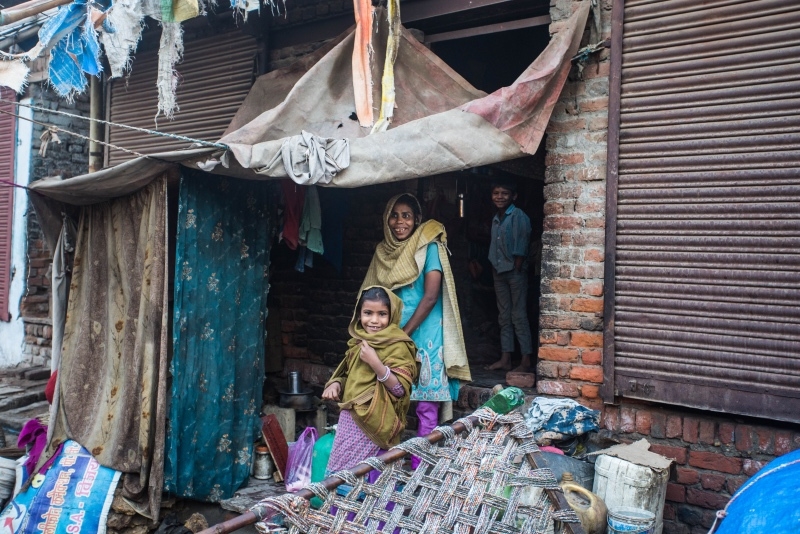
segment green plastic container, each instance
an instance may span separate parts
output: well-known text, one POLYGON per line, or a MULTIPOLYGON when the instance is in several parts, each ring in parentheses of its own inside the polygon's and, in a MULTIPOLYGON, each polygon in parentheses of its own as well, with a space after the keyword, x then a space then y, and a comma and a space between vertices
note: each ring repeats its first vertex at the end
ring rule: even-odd
POLYGON ((492 397, 482 406, 491 409, 498 414, 504 415, 523 405, 525 401, 524 393, 521 389, 514 387, 507 387, 492 397))
MULTIPOLYGON (((335 436, 335 428, 330 428, 328 433, 318 439, 315 443, 313 450, 312 463, 311 482, 318 482, 324 479, 335 436)), ((310 501, 313 508, 319 508, 322 504, 322 500, 314 496, 310 501)))

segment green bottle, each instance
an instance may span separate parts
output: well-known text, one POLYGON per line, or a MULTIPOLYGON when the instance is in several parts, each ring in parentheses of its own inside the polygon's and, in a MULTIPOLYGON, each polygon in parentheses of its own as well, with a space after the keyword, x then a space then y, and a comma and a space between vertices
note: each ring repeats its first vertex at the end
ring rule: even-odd
POLYGON ((504 415, 523 405, 525 401, 524 393, 520 388, 514 387, 508 387, 491 397, 482 407, 490 409, 499 414, 504 415))
MULTIPOLYGON (((329 426, 329 432, 317 440, 313 449, 312 463, 311 482, 319 482, 324 479, 335 435, 335 429, 329 426)), ((317 509, 323 505, 322 499, 314 497, 311 500, 311 506, 317 509)))

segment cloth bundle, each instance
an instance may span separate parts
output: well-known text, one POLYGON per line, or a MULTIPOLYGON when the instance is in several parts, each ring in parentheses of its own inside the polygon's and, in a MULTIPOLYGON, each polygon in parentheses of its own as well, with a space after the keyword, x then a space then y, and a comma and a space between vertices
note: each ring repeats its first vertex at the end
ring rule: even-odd
POLYGON ((586 407, 571 399, 536 397, 525 415, 525 423, 534 433, 535 439, 538 444, 549 444, 553 441, 557 441, 581 435, 599 428, 600 412, 586 407))

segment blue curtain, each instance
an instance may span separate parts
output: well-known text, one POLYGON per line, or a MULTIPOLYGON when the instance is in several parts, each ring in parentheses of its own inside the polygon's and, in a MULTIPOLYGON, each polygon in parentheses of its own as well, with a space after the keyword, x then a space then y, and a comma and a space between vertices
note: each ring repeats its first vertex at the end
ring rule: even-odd
POLYGON ((165 490, 177 495, 214 502, 231 496, 249 476, 254 441, 260 429, 259 413, 264 375, 264 349, 269 257, 272 229, 273 201, 269 184, 257 181, 238 180, 203 174, 185 174, 180 181, 175 275, 171 403, 167 428, 167 453, 165 463, 165 490))

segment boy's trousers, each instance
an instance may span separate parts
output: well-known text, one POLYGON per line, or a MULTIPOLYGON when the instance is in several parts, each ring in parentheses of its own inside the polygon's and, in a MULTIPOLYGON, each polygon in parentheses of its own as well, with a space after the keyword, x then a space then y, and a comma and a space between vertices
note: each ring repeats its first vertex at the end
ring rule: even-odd
POLYGON ((527 312, 528 274, 527 269, 520 272, 513 270, 502 273, 493 272, 498 311, 498 320, 500 328, 501 344, 501 351, 510 353, 514 351, 514 334, 516 333, 522 355, 532 354, 533 350, 530 326, 528 321, 527 312))

